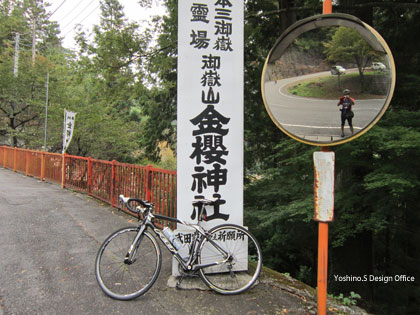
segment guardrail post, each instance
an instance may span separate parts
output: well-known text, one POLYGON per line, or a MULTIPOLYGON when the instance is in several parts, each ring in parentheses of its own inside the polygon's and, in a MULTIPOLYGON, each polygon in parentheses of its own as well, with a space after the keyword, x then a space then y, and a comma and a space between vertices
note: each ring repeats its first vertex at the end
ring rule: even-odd
POLYGON ((152 175, 153 177, 152 169, 152 165, 148 164, 146 170, 146 200, 151 201, 152 187, 152 175))
POLYGON ((26 156, 25 171, 25 176, 28 176, 29 174, 30 157, 30 152, 29 150, 25 150, 26 152, 26 156))
POLYGON ((88 160, 88 169, 87 176, 88 174, 87 183, 87 192, 89 196, 91 194, 92 178, 92 159, 89 155, 88 160))
POLYGON ((110 198, 111 206, 116 206, 116 189, 115 185, 116 171, 116 160, 113 160, 111 166, 111 181, 110 194, 110 198))
POLYGON ((17 147, 14 147, 14 154, 13 167, 13 171, 16 172, 17 166, 16 168, 17 160, 17 147))
POLYGON ((3 168, 6 168, 6 163, 7 161, 6 162, 7 156, 7 152, 6 154, 7 150, 7 147, 4 147, 3 154, 3 168))
POLYGON ((44 181, 45 179, 45 151, 42 151, 41 156, 41 181, 44 181))
POLYGON ((65 170, 65 165, 66 153, 63 153, 62 156, 62 187, 64 190, 65 186, 65 179, 66 175, 65 170))

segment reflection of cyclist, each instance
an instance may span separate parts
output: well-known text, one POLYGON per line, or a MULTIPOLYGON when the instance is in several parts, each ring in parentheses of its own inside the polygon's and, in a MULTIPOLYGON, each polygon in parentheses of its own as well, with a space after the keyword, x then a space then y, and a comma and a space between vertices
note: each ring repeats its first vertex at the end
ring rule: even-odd
POLYGON ((344 137, 344 128, 345 122, 347 119, 351 132, 352 136, 353 134, 353 130, 352 119, 354 115, 353 111, 352 110, 352 106, 355 105, 355 100, 349 96, 350 91, 347 89, 343 90, 343 95, 340 99, 337 105, 338 106, 342 105, 342 108, 340 109, 341 113, 341 136, 344 137))

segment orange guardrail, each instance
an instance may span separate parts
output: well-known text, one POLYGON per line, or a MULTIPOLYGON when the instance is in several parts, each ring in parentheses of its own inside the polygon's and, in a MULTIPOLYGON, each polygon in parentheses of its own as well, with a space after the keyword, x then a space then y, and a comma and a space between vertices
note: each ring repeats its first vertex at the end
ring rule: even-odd
POLYGON ((150 165, 144 166, 113 161, 108 161, 76 156, 17 148, 12 148, 5 146, 0 146, 0 166, 30 176, 38 178, 42 181, 47 181, 62 185, 62 187, 85 193, 101 200, 113 206, 118 207, 118 196, 122 194, 129 197, 148 200, 154 203, 156 212, 170 217, 176 217, 176 171, 155 168, 150 165))

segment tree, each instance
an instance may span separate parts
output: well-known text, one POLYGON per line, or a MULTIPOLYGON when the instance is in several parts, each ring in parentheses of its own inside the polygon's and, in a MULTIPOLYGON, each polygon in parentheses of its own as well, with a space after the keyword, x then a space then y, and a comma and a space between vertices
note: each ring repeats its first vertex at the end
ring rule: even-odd
POLYGON ((371 61, 380 57, 380 53, 375 51, 369 44, 360 34, 357 30, 346 27, 338 27, 329 42, 325 44, 326 49, 325 50, 328 60, 334 63, 348 62, 357 66, 359 72, 360 84, 362 93, 365 89, 364 72, 367 66, 370 65, 371 61))
POLYGON ((38 127, 42 105, 45 101, 45 89, 46 73, 49 66, 49 61, 45 57, 35 55, 36 50, 32 43, 31 51, 19 47, 30 43, 37 34, 36 27, 49 30, 47 38, 40 32, 40 38, 42 43, 46 44, 50 41, 57 42, 57 34, 53 28, 49 28, 50 24, 46 18, 45 9, 43 1, 27 1, 21 2, 3 1, 0 8, 1 19, 0 28, 0 40, 4 45, 0 51, 0 70, 1 74, 0 89, 0 117, 7 125, 3 132, 12 138, 10 143, 14 146, 18 145, 18 139, 26 133, 30 133, 31 125, 38 127))
POLYGON ((160 159, 160 153, 159 144, 165 143, 175 151, 176 149, 176 128, 172 125, 176 120, 176 110, 177 88, 176 84, 177 76, 176 70, 177 64, 177 24, 178 20, 177 11, 177 1, 173 0, 166 0, 165 3, 167 8, 168 14, 161 19, 156 17, 154 21, 156 27, 155 31, 160 33, 157 39, 156 46, 150 50, 146 59, 147 63, 145 68, 149 74, 149 80, 148 85, 152 86, 147 93, 142 93, 139 99, 139 107, 145 116, 144 123, 142 126, 142 131, 138 138, 139 145, 144 148, 145 156, 155 161, 160 159))
MULTIPOLYGON (((370 132, 354 142, 341 146, 336 150, 337 172, 335 221, 332 225, 331 274, 344 274, 347 269, 358 275, 388 275, 409 274, 418 275, 417 264, 420 260, 419 252, 417 246, 420 235, 415 227, 420 221, 416 193, 420 184, 419 167, 413 158, 420 153, 420 146, 417 140, 420 135, 419 112, 402 111, 390 111, 370 132), (349 258, 357 256, 357 262, 349 258)), ((366 301, 375 301, 375 312, 386 314, 409 314, 415 312, 416 304, 420 297, 415 283, 401 286, 397 283, 346 283, 346 289, 342 284, 331 281, 331 289, 341 292, 351 290, 358 292, 366 301)))
POLYGON ((262 245, 265 264, 281 272, 286 272, 312 285, 316 279, 315 273, 316 267, 316 225, 312 223, 313 211, 313 176, 312 157, 313 149, 308 149, 308 147, 291 139, 282 139, 273 149, 273 153, 265 156, 265 164, 271 167, 265 167, 257 174, 248 177, 250 181, 246 187, 244 196, 245 206, 245 223, 256 236, 262 245))
POLYGON ((103 0, 101 4, 101 16, 99 25, 95 25, 93 31, 94 37, 93 41, 88 40, 83 30, 79 30, 76 41, 79 45, 79 51, 77 57, 71 61, 70 66, 72 73, 69 77, 69 99, 61 104, 68 104, 67 108, 78 112, 74 139, 68 151, 75 154, 106 159, 117 159, 121 161, 133 161, 139 150, 135 140, 135 135, 141 131, 139 121, 142 117, 133 114, 139 102, 140 94, 146 90, 143 85, 143 66, 141 61, 150 39, 149 32, 139 32, 139 24, 129 22, 125 17, 121 4, 116 0, 103 0))
POLYGON ((92 72, 96 73, 100 79, 98 81, 102 87, 102 99, 107 101, 103 105, 111 108, 118 113, 127 115, 133 105, 134 83, 141 84, 142 77, 142 73, 136 63, 144 53, 150 39, 148 32, 140 33, 138 24, 134 23, 129 23, 125 17, 121 4, 116 0, 105 0, 101 2, 101 15, 100 24, 95 26, 93 30, 94 36, 94 40, 88 47, 86 53, 91 57, 84 60, 92 72))
POLYGON ((414 30, 418 27, 418 22, 420 18, 420 4, 406 1, 400 3, 394 2, 390 5, 376 8, 377 12, 374 17, 374 26, 387 42, 390 47, 394 57, 397 71, 397 78, 395 93, 392 104, 395 107, 418 111, 420 104, 420 95, 417 88, 420 83, 420 77, 418 74, 420 70, 420 64, 418 61, 420 58, 420 43, 417 38, 417 34, 414 30))

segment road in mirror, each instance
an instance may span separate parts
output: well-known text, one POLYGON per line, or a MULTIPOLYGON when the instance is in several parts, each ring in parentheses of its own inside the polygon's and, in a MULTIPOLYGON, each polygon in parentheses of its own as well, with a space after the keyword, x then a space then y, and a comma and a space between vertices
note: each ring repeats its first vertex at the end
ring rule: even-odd
POLYGON ((263 75, 263 91, 265 104, 272 119, 281 129, 298 140, 312 144, 333 144, 355 136, 369 126, 383 111, 393 84, 393 65, 392 56, 388 55, 380 41, 368 41, 355 29, 344 26, 325 26, 301 33, 285 47, 281 44, 277 44, 268 57, 263 75))

